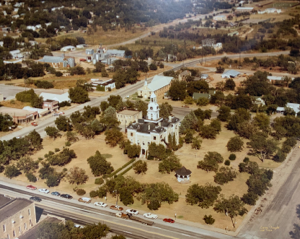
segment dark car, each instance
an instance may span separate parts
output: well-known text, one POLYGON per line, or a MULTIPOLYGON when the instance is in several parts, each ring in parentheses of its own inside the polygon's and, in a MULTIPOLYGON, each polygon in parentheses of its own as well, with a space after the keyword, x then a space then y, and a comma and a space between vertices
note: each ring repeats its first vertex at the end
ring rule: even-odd
POLYGON ((41 202, 43 200, 41 198, 34 196, 35 197, 30 197, 30 200, 38 202, 41 202))
POLYGON ((51 195, 58 196, 60 196, 60 193, 55 191, 56 192, 52 192, 51 195))
POLYGON ((71 195, 67 194, 61 194, 60 197, 67 198, 68 199, 72 199, 73 197, 71 195))

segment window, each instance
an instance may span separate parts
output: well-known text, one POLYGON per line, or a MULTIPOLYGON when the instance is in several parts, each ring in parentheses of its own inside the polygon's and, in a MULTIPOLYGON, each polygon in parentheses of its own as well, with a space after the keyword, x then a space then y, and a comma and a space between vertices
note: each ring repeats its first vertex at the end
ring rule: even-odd
POLYGON ((3 232, 7 231, 6 230, 6 226, 4 224, 3 226, 3 232))
POLYGON ((153 136, 153 140, 156 140, 156 136, 153 136))
POLYGON ((27 225, 28 224, 24 223, 24 230, 27 230, 27 225))
POLYGON ((28 209, 28 215, 31 215, 30 209, 28 209))
POLYGON ((17 236, 16 235, 14 229, 13 232, 13 237, 17 236))
POLYGON ((150 145, 150 142, 148 142, 148 145, 150 145))
POLYGON ((19 234, 21 234, 21 227, 19 227, 19 234))
POLYGON ((133 133, 129 134, 132 136, 133 136, 133 133))
POLYGON ((153 107, 150 107, 150 110, 153 110, 153 107))
POLYGON ((7 233, 7 238, 10 239, 10 237, 7 233))
POLYGON ((31 218, 29 222, 31 227, 32 225, 33 227, 32 223, 31 218))

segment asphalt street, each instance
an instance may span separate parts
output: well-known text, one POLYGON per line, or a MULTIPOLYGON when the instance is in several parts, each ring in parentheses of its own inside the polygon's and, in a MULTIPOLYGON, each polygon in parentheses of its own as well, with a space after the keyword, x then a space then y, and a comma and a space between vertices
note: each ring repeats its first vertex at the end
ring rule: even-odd
POLYGON ((148 226, 134 221, 117 218, 115 215, 116 211, 111 210, 108 208, 101 208, 97 207, 92 204, 87 204, 81 203, 74 199, 69 200, 36 191, 30 191, 21 186, 14 185, 7 183, 0 183, 0 194, 16 197, 28 198, 32 196, 38 196, 43 200, 39 203, 36 203, 36 206, 45 210, 45 213, 48 213, 74 220, 76 223, 83 224, 88 224, 101 222, 106 224, 114 230, 124 232, 132 238, 154 238, 160 239, 171 238, 188 239, 192 238, 207 239, 229 239, 233 237, 226 235, 215 232, 211 232, 200 228, 193 227, 176 222, 173 224, 165 223, 160 219, 156 219, 154 226, 148 226))

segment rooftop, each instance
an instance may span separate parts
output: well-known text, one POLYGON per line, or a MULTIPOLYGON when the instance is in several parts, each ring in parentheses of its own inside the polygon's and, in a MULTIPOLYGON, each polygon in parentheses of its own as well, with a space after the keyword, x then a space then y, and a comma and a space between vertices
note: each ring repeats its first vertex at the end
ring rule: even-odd
POLYGON ((123 111, 118 112, 118 114, 127 115, 133 116, 134 115, 139 114, 140 111, 127 110, 123 110, 123 111))
POLYGON ((173 77, 161 76, 155 75, 150 84, 148 84, 148 88, 152 91, 155 91, 161 88, 170 84, 173 79, 173 77))
POLYGON ((44 56, 43 58, 39 60, 39 62, 54 63, 59 63, 64 61, 64 58, 63 57, 53 56, 44 56))
POLYGON ((12 116, 25 116, 29 115, 28 116, 33 114, 33 112, 31 111, 21 109, 6 107, 2 106, 1 108, 0 106, 0 113, 4 114, 8 114, 12 116))
POLYGON ((191 171, 187 169, 183 166, 182 168, 175 170, 176 174, 183 176, 186 176, 191 174, 191 171))
POLYGON ((19 212, 19 211, 32 204, 34 202, 28 201, 30 200, 20 198, 16 198, 5 204, 0 207, 0 222, 14 215, 19 212))

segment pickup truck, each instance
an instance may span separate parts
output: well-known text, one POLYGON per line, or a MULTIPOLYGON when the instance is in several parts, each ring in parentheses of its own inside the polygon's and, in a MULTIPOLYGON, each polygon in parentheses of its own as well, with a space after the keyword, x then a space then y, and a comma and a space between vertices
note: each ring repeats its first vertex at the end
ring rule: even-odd
POLYGON ((91 198, 85 197, 81 197, 83 198, 79 198, 78 201, 81 202, 87 203, 91 203, 91 198))
POLYGON ((123 208, 117 205, 113 205, 109 207, 111 208, 109 209, 120 211, 124 210, 123 209, 123 208))

